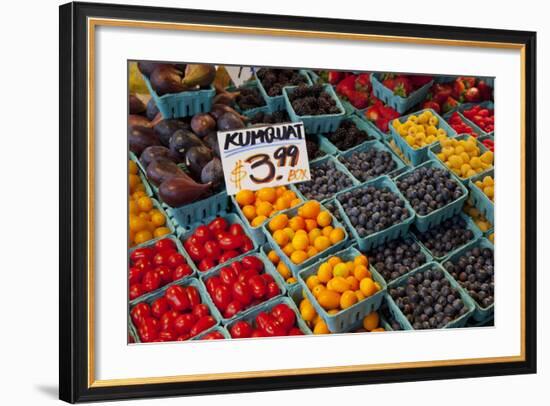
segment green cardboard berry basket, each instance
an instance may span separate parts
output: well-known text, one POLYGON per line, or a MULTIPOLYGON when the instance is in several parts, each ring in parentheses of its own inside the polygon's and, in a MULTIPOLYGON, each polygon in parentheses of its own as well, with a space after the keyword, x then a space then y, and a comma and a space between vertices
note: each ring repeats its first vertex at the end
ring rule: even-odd
MULTIPOLYGON (((339 192, 349 190, 353 187, 361 183, 352 175, 342 162, 339 161, 335 156, 327 155, 328 156, 321 157, 310 163, 310 168, 314 168, 325 164, 329 162, 333 163, 336 170, 345 174, 347 178, 351 180, 352 184, 346 188, 338 192, 336 192, 332 195, 321 200, 320 203, 323 203, 334 198, 339 192)), ((299 183, 291 185, 291 188, 295 191, 299 198, 304 201, 311 200, 299 190, 299 183)), ((313 182, 313 180, 309 180, 311 181, 306 182, 313 182)))
MULTIPOLYGON (((494 252, 494 245, 490 241, 485 238, 480 238, 474 241, 473 241, 459 250, 455 251, 452 255, 448 256, 442 264, 443 268, 447 262, 456 263, 460 257, 464 255, 468 251, 476 247, 478 247, 482 249, 487 248, 494 252)), ((494 303, 489 306, 484 308, 472 298, 469 295, 465 288, 461 286, 459 281, 456 281, 463 291, 474 304, 475 309, 472 315, 473 320, 478 321, 483 321, 493 317, 494 313, 494 303)))
POLYGON ((215 87, 211 85, 206 89, 167 94, 160 96, 156 93, 146 75, 142 75, 148 90, 155 102, 164 119, 177 118, 192 116, 199 113, 210 112, 213 99, 216 93, 215 87))
MULTIPOLYGON (((175 285, 186 287, 191 286, 195 287, 199 293, 201 299, 201 303, 206 304, 210 311, 210 315, 216 320, 216 324, 200 333, 197 336, 203 335, 214 330, 220 324, 221 316, 210 298, 203 284, 197 279, 193 277, 193 278, 184 279, 179 281, 175 285)), ((131 303, 128 308, 128 318, 131 329, 135 332, 135 338, 137 344, 141 342, 138 331, 131 318, 131 309, 139 303, 145 302, 149 305, 157 299, 163 297, 168 287, 174 285, 166 285, 166 286, 150 294, 142 296, 131 303)))
POLYGON ((305 335, 311 334, 311 331, 302 318, 294 302, 291 298, 282 296, 274 298, 257 306, 251 311, 240 315, 232 320, 225 326, 228 331, 230 331, 233 325, 239 321, 246 321, 252 326, 254 326, 254 322, 257 316, 262 312, 270 312, 277 304, 286 304, 295 314, 296 319, 295 326, 299 328, 305 335))
MULTIPOLYGON (((256 71, 253 76, 257 81, 259 89, 270 110, 273 112, 285 109, 285 105, 284 89, 281 95, 275 96, 269 96, 261 81, 258 77, 256 71)), ((305 76, 307 85, 312 85, 311 79, 307 71, 303 69, 298 71, 300 75, 305 76)))
MULTIPOLYGON (((373 312, 378 310, 382 303, 383 297, 387 286, 384 280, 373 267, 369 266, 369 271, 371 272, 373 280, 381 286, 381 289, 371 296, 357 303, 346 309, 342 310, 335 314, 329 314, 319 303, 308 287, 306 282, 308 277, 316 274, 320 265, 320 261, 297 273, 298 275, 298 280, 305 294, 314 307, 317 313, 325 322, 329 330, 334 333, 348 332, 352 329, 357 327, 364 317, 373 312)), ((362 253, 354 247, 350 247, 344 250, 332 254, 339 257, 345 262, 353 259, 362 253)))
POLYGON ((371 73, 371 79, 372 89, 375 96, 402 114, 416 105, 420 104, 426 97, 430 89, 433 84, 433 80, 414 91, 406 97, 402 97, 394 94, 392 90, 383 85, 382 81, 382 77, 380 73, 371 73))
MULTIPOLYGON (((221 322, 225 326, 233 320, 253 311, 258 307, 280 296, 285 296, 287 291, 285 282, 276 270, 274 266, 264 254, 260 252, 254 252, 252 253, 248 253, 243 256, 237 257, 225 263, 221 266, 219 266, 210 271, 204 273, 200 273, 199 277, 202 283, 205 285, 207 280, 220 274, 222 268, 229 266, 234 262, 242 260, 244 256, 253 256, 261 260, 264 266, 263 274, 264 272, 272 276, 280 291, 280 293, 274 297, 266 300, 265 301, 242 310, 232 317, 230 318, 225 318, 219 309, 214 305, 219 313, 221 322)), ((205 292, 210 296, 208 291, 205 292)))
MULTIPOLYGON (((398 278, 386 280, 382 273, 376 267, 376 263, 370 263, 370 259, 369 261, 370 265, 384 278, 388 287, 392 287, 398 279, 411 273, 422 266, 426 263, 434 261, 434 259, 429 250, 426 249, 424 245, 419 242, 417 238, 415 238, 414 234, 409 231, 405 236, 401 237, 405 242, 410 244, 417 243, 420 248, 420 252, 425 256, 425 262, 421 265, 415 268, 410 270, 406 273, 398 277, 398 278)), ((365 255, 369 256, 369 252, 366 252, 365 255)))
MULTIPOLYGON (((392 289, 397 287, 406 285, 408 278, 418 273, 434 268, 443 272, 444 276, 450 283, 451 287, 457 291, 468 311, 459 317, 452 320, 442 328, 455 328, 464 327, 474 312, 475 308, 474 302, 467 294, 454 278, 437 262, 430 262, 410 273, 403 276, 396 281, 397 283, 391 287, 392 289)), ((388 293, 388 305, 390 312, 397 322, 404 327, 405 330, 414 330, 412 325, 407 318, 401 311, 389 292, 388 293)))
POLYGON ((340 214, 351 233, 354 239, 357 243, 360 250, 365 252, 388 241, 393 240, 406 235, 410 227, 414 221, 415 216, 414 211, 408 202, 388 176, 384 175, 361 184, 349 189, 336 194, 335 202, 338 207, 340 214), (351 222, 341 203, 341 199, 345 198, 345 194, 354 190, 367 188, 372 186, 377 189, 388 188, 392 193, 397 195, 405 203, 405 207, 410 214, 407 219, 382 230, 369 235, 365 237, 361 237, 358 233, 355 227, 351 222))
POLYGON ((169 286, 177 284, 182 281, 187 279, 191 277, 196 277, 198 270, 179 240, 173 235, 168 235, 161 238, 155 240, 151 240, 144 243, 138 246, 131 248, 128 253, 129 255, 137 249, 147 247, 153 246, 157 242, 164 239, 168 239, 172 241, 176 246, 176 251, 181 254, 184 258, 186 262, 190 267, 192 271, 191 275, 186 275, 185 277, 175 281, 173 281, 163 286, 158 289, 151 292, 148 292, 129 302, 132 305, 136 304, 144 297, 153 294, 169 286))
MULTIPOLYGON (((487 147, 480 142, 480 140, 473 137, 469 134, 461 134, 453 138, 457 140, 466 140, 470 138, 473 138, 477 147, 479 148, 480 152, 480 156, 484 153, 489 151, 487 147)), ((446 164, 440 159, 438 155, 442 149, 441 143, 437 142, 436 144, 429 148, 428 155, 431 160, 436 160, 440 162, 446 166, 446 164)), ((470 179, 471 179, 479 174, 474 175, 470 177, 464 178, 460 176, 447 167, 453 173, 456 178, 460 179, 461 182, 467 185, 470 179)), ((492 167, 484 170, 480 174, 482 174, 486 173, 492 169, 492 167)))
POLYGON ((415 213, 415 226, 420 232, 424 232, 430 228, 457 214, 461 211, 464 204, 468 196, 468 189, 449 171, 447 167, 438 160, 431 160, 421 164, 398 176, 395 180, 396 183, 402 180, 420 168, 425 167, 440 168, 450 173, 450 179, 454 181, 463 192, 461 196, 445 206, 434 211, 426 215, 420 215, 413 210, 415 213))
MULTIPOLYGON (((373 129, 369 122, 356 115, 352 114, 353 115, 347 115, 342 121, 338 127, 339 128, 342 123, 346 121, 352 121, 356 126, 359 129, 366 132, 369 136, 373 138, 372 140, 367 140, 362 143, 355 146, 347 150, 341 150, 332 143, 328 137, 327 132, 319 134, 319 136, 331 144, 336 151, 334 151, 338 154, 344 153, 365 143, 371 142, 377 140, 382 140, 383 138, 380 132, 373 129)), ((335 130, 330 132, 337 131, 335 130)))
MULTIPOLYGON (((294 276, 297 277, 299 271, 317 262, 323 258, 340 250, 347 244, 349 237, 345 227, 321 204, 320 211, 327 211, 330 215, 332 219, 331 226, 335 228, 342 228, 344 232, 344 238, 340 241, 330 246, 316 255, 299 264, 294 264, 290 259, 283 251, 282 249, 274 240, 271 233, 268 228, 268 224, 263 224, 262 229, 263 231, 268 243, 273 247, 281 259, 284 259, 285 263, 289 266, 294 276)), ((300 207, 302 207, 306 202, 299 205, 281 212, 287 215, 289 219, 296 215, 300 207)))
POLYGON ((363 143, 342 153, 339 154, 338 159, 348 170, 354 179, 356 179, 358 183, 363 183, 377 178, 377 177, 386 175, 392 178, 399 175, 399 174, 408 169, 407 165, 395 154, 391 148, 387 147, 384 143, 375 140, 363 143), (353 155, 357 153, 365 152, 370 150, 375 149, 379 151, 383 151, 389 153, 392 159, 395 164, 395 168, 389 172, 380 174, 365 181, 361 180, 355 176, 342 160, 342 159, 346 159, 353 155))
MULTIPOLYGON (((217 215, 204 218, 202 221, 194 223, 185 228, 178 228, 176 231, 178 238, 184 247, 185 241, 190 238, 198 226, 202 225, 206 225, 215 219, 219 217, 225 218, 229 225, 234 224, 239 224, 242 228, 248 238, 250 238, 253 244, 253 250, 248 252, 243 253, 232 259, 240 258, 251 253, 257 252, 258 248, 258 245, 252 236, 247 232, 246 228, 235 213, 222 212, 217 215)), ((205 274, 226 265, 229 261, 219 264, 212 268, 202 273, 198 268, 198 265, 191 260, 196 269, 198 274, 205 274)))
MULTIPOLYGON (((428 160, 429 160, 428 151, 429 147, 435 144, 437 140, 432 143, 416 149, 412 148, 407 142, 404 137, 402 137, 394 126, 391 120, 389 126, 391 136, 397 146, 408 160, 410 161, 413 166, 416 166, 428 160)), ((438 120, 437 128, 445 130, 448 137, 455 137, 457 134, 455 130, 437 113, 431 109, 425 109, 397 118, 403 125, 411 115, 418 116, 426 111, 430 111, 438 120)))
POLYGON ((417 230, 414 234, 414 238, 420 245, 424 249, 429 252, 432 257, 434 261, 441 263, 455 252, 461 249, 465 246, 483 237, 483 233, 481 231, 476 225, 472 218, 463 212, 461 211, 457 216, 461 217, 466 223, 466 228, 473 232, 473 238, 469 241, 461 246, 456 248, 442 256, 437 256, 433 255, 431 251, 427 248, 421 240, 417 230))
POLYGON ((335 131, 338 127, 346 114, 344 108, 331 85, 324 85, 324 91, 330 94, 340 111, 340 113, 319 115, 311 115, 301 116, 296 113, 293 108, 289 96, 298 86, 286 87, 283 88, 283 92, 286 109, 290 117, 293 122, 303 122, 306 133, 311 133, 315 134, 335 131))

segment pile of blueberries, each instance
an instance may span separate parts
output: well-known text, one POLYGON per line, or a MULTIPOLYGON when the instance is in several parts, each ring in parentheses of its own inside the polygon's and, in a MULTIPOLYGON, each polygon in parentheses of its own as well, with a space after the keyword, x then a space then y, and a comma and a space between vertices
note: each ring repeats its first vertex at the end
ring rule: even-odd
POLYGON ((488 248, 475 247, 470 250, 468 250, 453 263, 449 261, 445 262, 444 267, 460 284, 468 293, 481 307, 486 308, 494 303, 494 254, 492 250, 488 248))
POLYGON ((423 233, 416 231, 415 233, 418 238, 431 253, 436 257, 442 257, 454 250, 462 246, 474 238, 473 232, 467 228, 466 220, 462 216, 457 215, 430 229, 423 233))
POLYGON ((350 120, 343 120, 336 131, 326 134, 326 136, 331 142, 334 145, 341 151, 345 151, 366 141, 374 140, 375 138, 369 135, 366 131, 359 129, 354 121, 350 120))
POLYGON ((401 311, 403 313, 414 329, 429 329, 442 328, 452 321, 467 313, 469 309, 462 300, 458 291, 451 286, 450 281, 446 279, 442 270, 435 268, 419 271, 407 278, 405 284, 389 289, 389 293, 401 311))
POLYGON ((419 244, 410 239, 398 238, 400 239, 392 240, 371 250, 368 254, 369 263, 380 273, 387 282, 392 281, 421 266, 426 263, 426 255, 422 252, 419 244))
POLYGON ((381 150, 374 148, 370 148, 369 150, 363 151, 356 151, 345 157, 338 158, 359 181, 364 182, 377 177, 388 173, 394 170, 398 166, 388 151, 381 150))
POLYGON ((453 179, 448 171, 440 168, 421 167, 408 174, 396 181, 398 187, 418 214, 424 216, 443 207, 461 197, 463 192, 457 182, 453 179))
POLYGON ((334 162, 329 159, 321 164, 310 167, 311 176, 311 180, 309 181, 296 184, 299 191, 309 200, 313 199, 314 200, 321 201, 331 197, 338 192, 352 186, 352 179, 343 172, 337 169, 334 162))
POLYGON ((373 186, 368 186, 355 189, 345 193, 338 198, 351 223, 361 238, 364 238, 372 234, 383 230, 406 220, 412 215, 405 206, 405 201, 387 187, 377 188, 373 186))

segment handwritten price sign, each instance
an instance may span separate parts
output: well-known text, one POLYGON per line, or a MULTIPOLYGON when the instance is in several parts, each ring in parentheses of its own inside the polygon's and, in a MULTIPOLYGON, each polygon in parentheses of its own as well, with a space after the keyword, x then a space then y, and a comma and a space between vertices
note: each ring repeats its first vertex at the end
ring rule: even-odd
POLYGON ((288 123, 262 127, 254 127, 238 130, 218 132, 218 140, 227 191, 228 195, 233 195, 243 189, 256 190, 266 187, 285 185, 310 180, 310 174, 303 123, 288 123))

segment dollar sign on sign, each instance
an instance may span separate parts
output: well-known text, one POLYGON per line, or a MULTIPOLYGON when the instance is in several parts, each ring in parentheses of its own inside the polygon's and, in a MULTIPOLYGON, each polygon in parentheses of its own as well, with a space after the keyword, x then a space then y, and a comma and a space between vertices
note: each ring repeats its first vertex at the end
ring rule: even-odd
POLYGON ((241 190, 241 183, 242 181, 245 177, 247 173, 246 170, 243 169, 242 160, 237 160, 233 169, 231 173, 231 177, 230 179, 237 189, 241 190))

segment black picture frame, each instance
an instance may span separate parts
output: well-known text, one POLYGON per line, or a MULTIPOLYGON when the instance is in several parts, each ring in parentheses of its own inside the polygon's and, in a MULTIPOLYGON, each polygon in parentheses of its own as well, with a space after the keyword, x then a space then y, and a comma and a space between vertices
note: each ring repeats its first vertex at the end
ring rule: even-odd
POLYGON ((91 3, 71 3, 60 6, 60 239, 59 309, 60 321, 60 355, 59 398, 68 402, 75 402, 154 397, 259 391, 459 378, 536 373, 536 177, 536 32, 441 26, 270 15, 91 3), (170 22, 335 32, 519 44, 524 46, 525 68, 525 152, 524 205, 525 249, 524 266, 526 270, 524 298, 526 316, 524 321, 525 345, 524 361, 470 365, 427 367, 359 372, 324 373, 305 375, 189 382, 94 387, 89 385, 88 372, 88 289, 86 271, 88 263, 87 244, 88 233, 87 144, 87 17, 98 17, 170 22))

